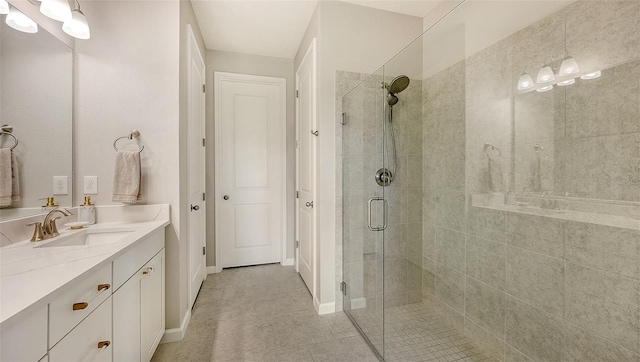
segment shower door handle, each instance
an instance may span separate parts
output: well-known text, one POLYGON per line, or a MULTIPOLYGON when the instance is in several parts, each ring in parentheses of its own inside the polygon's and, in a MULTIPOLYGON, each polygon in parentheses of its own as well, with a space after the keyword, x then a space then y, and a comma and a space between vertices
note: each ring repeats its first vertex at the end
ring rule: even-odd
POLYGON ((387 227, 387 200, 382 197, 374 197, 368 200, 368 226, 369 230, 374 231, 384 231, 387 227), (372 226, 372 205, 374 201, 383 201, 383 226, 375 226, 377 227, 372 226))

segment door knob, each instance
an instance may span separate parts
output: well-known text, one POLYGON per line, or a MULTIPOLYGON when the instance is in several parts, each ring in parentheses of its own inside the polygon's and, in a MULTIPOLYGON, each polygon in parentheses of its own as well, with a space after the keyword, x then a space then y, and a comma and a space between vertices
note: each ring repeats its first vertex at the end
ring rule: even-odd
POLYGON ((198 211, 199 209, 199 205, 191 205, 191 211, 198 211))
POLYGON ((223 198, 225 200, 229 200, 229 196, 228 195, 224 195, 223 198))
POLYGON ((313 207, 313 201, 309 202, 306 202, 305 206, 308 207, 313 207))

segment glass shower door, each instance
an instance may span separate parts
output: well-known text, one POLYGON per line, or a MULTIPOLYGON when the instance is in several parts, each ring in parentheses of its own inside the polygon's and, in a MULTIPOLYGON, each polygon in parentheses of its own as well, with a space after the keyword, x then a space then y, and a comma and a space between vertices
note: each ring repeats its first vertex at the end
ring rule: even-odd
POLYGON ((384 230, 386 226, 386 204, 384 187, 377 184, 375 177, 377 171, 384 167, 383 146, 384 109, 383 72, 382 69, 369 76, 356 73, 338 72, 338 84, 351 91, 343 97, 343 110, 346 122, 342 127, 343 231, 343 276, 345 292, 343 299, 343 309, 361 331, 380 358, 384 355, 383 307, 384 255, 384 230))

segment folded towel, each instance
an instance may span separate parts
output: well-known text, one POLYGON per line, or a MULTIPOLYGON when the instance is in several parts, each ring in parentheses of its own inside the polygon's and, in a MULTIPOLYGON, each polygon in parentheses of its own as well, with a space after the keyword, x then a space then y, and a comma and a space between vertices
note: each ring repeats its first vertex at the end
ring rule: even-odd
POLYGON ((503 173, 503 167, 501 158, 496 159, 489 157, 488 169, 489 173, 490 188, 492 192, 504 192, 503 173))
POLYGON ((117 151, 115 161, 113 184, 113 192, 112 201, 130 204, 134 204, 141 199, 140 185, 141 183, 141 172, 140 153, 136 151, 117 151))
POLYGON ((2 148, 0 151, 0 208, 5 208, 11 206, 12 202, 20 201, 20 195, 19 180, 18 165, 16 157, 10 148, 2 148))

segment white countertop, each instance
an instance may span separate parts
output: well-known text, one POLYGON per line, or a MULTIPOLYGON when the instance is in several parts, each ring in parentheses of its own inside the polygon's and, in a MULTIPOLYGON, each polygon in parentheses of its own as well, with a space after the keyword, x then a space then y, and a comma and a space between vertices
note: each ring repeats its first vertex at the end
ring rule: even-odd
MULTIPOLYGON (((100 245, 90 246, 85 245, 53 247, 36 247, 37 244, 46 243, 56 239, 52 239, 37 243, 32 243, 27 240, 0 248, 0 323, 3 323, 32 307, 44 302, 48 296, 87 272, 101 267, 111 262, 146 236, 170 224, 168 211, 157 214, 151 221, 97 223, 86 229, 93 230, 118 229, 125 228, 134 230, 117 242, 100 245)), ((72 230, 65 228, 60 230, 61 236, 77 233, 83 230, 72 230)))

